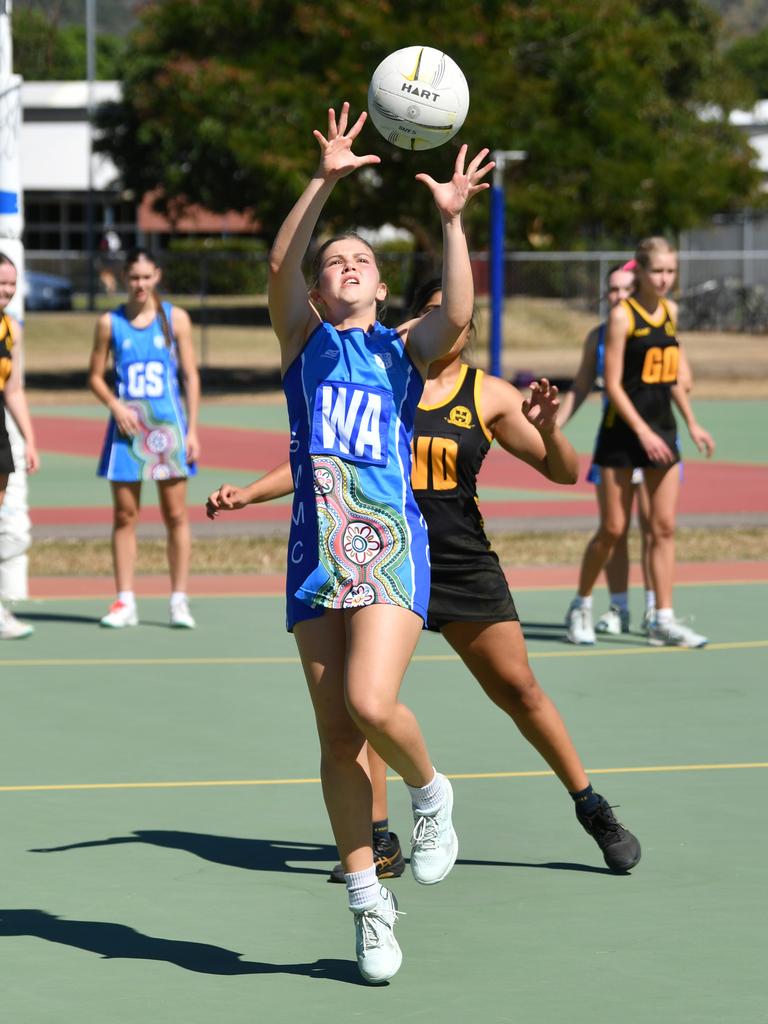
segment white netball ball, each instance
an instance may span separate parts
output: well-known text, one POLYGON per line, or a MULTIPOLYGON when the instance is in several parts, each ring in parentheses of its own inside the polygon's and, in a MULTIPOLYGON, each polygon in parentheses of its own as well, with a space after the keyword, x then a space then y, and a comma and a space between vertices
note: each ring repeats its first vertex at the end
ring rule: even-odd
POLYGON ((385 139, 402 149, 419 150, 435 148, 451 139, 463 125, 469 106, 469 92, 466 78, 454 60, 446 54, 434 48, 425 46, 410 46, 392 53, 379 64, 371 78, 368 94, 368 110, 372 122, 385 139))

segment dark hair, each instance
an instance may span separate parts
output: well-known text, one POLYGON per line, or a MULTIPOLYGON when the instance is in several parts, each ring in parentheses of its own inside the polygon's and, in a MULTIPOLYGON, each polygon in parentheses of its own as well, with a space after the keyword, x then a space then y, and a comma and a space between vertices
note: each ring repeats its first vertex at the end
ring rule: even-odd
POLYGON ((434 277, 427 280, 417 287, 411 302, 409 312, 409 317, 413 318, 419 315, 421 311, 431 298, 438 292, 442 291, 442 279, 439 277, 434 277))
MULTIPOLYGON (((414 318, 418 316, 423 308, 436 293, 442 292, 443 288, 442 278, 438 277, 434 277, 427 280, 418 287, 415 292, 409 310, 409 318, 414 318)), ((469 323, 469 344, 474 342, 476 334, 476 326, 473 313, 469 323)))
POLYGON ((311 266, 311 282, 314 287, 317 284, 322 266, 323 257, 329 246, 336 242, 348 239, 353 239, 358 241, 365 245, 371 252, 374 258, 376 264, 378 267, 378 261, 376 253, 371 244, 358 233, 353 230, 348 230, 335 235, 328 239, 319 246, 312 257, 311 266))
MULTIPOLYGON (((152 296, 158 318, 160 322, 162 332, 166 345, 170 349, 173 345, 173 337, 170 325, 158 291, 153 289, 152 296)), ((124 268, 127 272, 130 267, 141 260, 145 260, 160 268, 159 260, 145 248, 133 248, 126 253, 124 261, 124 268)))
POLYGON ((4 253, 0 252, 0 265, 10 265, 15 270, 17 269, 15 263, 4 253))

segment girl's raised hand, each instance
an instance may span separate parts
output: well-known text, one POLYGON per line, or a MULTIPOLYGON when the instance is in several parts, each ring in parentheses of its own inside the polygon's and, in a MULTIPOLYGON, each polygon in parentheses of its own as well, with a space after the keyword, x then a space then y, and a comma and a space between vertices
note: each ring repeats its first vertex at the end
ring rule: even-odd
POLYGON ((560 404, 557 386, 553 385, 545 378, 541 378, 541 380, 532 382, 530 386, 530 398, 523 401, 522 410, 525 416, 540 433, 551 433, 557 425, 557 415, 560 404))
POLYGON ((437 182, 429 175, 422 173, 416 175, 416 180, 423 182, 431 191, 436 205, 441 214, 448 219, 459 216, 470 199, 479 192, 489 188, 490 184, 481 180, 496 166, 493 160, 482 166, 480 166, 490 151, 486 148, 482 149, 469 164, 465 171, 465 164, 468 146, 463 144, 456 157, 453 176, 450 181, 442 183, 437 182))
POLYGON ((319 130, 314 130, 313 134, 322 150, 318 172, 324 179, 337 180, 351 173, 362 166, 380 163, 380 158, 372 154, 357 156, 352 151, 352 145, 359 134, 367 118, 366 112, 362 112, 353 125, 348 128, 349 114, 349 103, 344 101, 338 120, 333 108, 328 109, 328 126, 327 139, 319 130))

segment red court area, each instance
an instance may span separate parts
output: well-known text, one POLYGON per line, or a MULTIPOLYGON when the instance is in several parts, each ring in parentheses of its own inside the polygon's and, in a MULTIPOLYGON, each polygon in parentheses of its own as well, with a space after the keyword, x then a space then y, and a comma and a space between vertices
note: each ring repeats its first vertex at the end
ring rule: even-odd
MULTIPOLYGON (((491 449, 480 475, 480 486, 540 491, 541 497, 533 500, 483 500, 483 513, 487 521, 519 519, 553 519, 592 516, 594 509, 583 497, 593 497, 594 489, 585 479, 589 458, 583 455, 580 482, 568 489, 549 483, 528 467, 498 450, 491 449), (564 494, 574 494, 574 500, 567 499, 564 494)), ((681 516, 718 516, 721 520, 730 517, 768 515, 768 472, 755 465, 702 460, 685 464, 685 485, 681 490, 679 512, 681 516)), ((287 458, 287 441, 284 433, 208 426, 200 429, 205 468, 220 470, 224 481, 227 470, 252 472, 255 476, 287 458)), ((40 417, 36 424, 39 448, 54 453, 92 457, 102 444, 104 427, 101 421, 82 418, 40 417)), ((94 507, 38 508, 33 512, 36 524, 106 524, 112 520, 108 507, 94 507)), ((278 524, 287 523, 290 516, 289 505, 267 505, 250 507, 244 514, 257 521, 278 524)), ((143 521, 159 521, 159 510, 151 505, 142 512, 143 521)), ((192 522, 203 522, 205 518, 202 506, 190 508, 192 522)))

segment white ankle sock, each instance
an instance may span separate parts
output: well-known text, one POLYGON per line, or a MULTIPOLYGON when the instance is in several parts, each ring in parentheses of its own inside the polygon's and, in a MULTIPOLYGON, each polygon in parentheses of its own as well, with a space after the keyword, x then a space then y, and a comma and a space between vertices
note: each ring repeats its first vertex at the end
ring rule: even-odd
POLYGON ((170 601, 171 607, 179 603, 187 600, 187 596, 186 592, 178 591, 173 591, 170 597, 170 601))
POLYGON ((445 796, 445 791, 442 777, 435 771, 433 779, 423 787, 407 787, 410 793, 413 810, 419 814, 430 815, 435 814, 444 802, 445 796))
POLYGON ((131 608, 135 606, 136 603, 135 598, 135 593, 132 591, 118 591, 117 596, 117 600, 127 607, 131 608))
POLYGON ((656 621, 660 624, 668 624, 672 622, 674 617, 673 608, 660 608, 656 610, 656 621))
POLYGON ((379 898, 380 886, 377 879, 375 865, 371 865, 371 867, 362 871, 344 874, 350 909, 357 911, 367 909, 375 905, 379 898))
POLYGON ((645 601, 646 611, 651 611, 655 609, 655 590, 645 590, 645 601))
POLYGON ((582 596, 576 594, 575 600, 577 607, 585 609, 591 611, 593 603, 592 595, 582 596))

